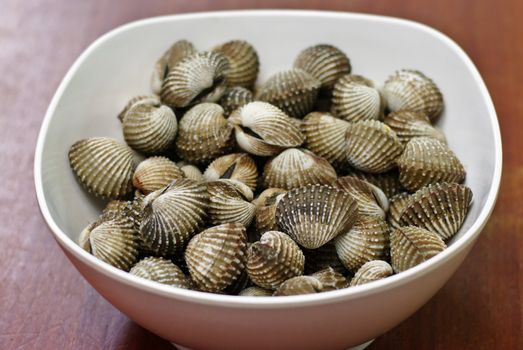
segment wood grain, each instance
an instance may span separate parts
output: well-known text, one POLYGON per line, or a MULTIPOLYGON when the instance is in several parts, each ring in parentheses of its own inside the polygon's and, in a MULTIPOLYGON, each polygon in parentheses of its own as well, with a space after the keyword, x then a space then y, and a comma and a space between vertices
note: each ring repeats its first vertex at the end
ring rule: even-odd
POLYGON ((522 293, 523 277, 523 218, 520 213, 523 206, 523 103, 521 84, 523 80, 523 2, 518 0, 494 1, 415 0, 395 1, 380 0, 262 1, 219 0, 211 1, 82 1, 54 0, 32 1, 0 0, 0 210, 0 349, 172 349, 168 343, 139 327, 102 299, 78 274, 59 250, 40 215, 34 194, 33 175, 33 153, 38 130, 51 97, 68 68, 85 47, 100 35, 121 24, 144 17, 195 11, 249 8, 298 8, 364 12, 396 16, 420 21, 441 30, 459 43, 476 63, 490 90, 499 115, 504 146, 504 174, 498 204, 491 219, 473 251, 453 278, 427 305, 397 328, 377 339, 369 349, 523 349, 522 293))

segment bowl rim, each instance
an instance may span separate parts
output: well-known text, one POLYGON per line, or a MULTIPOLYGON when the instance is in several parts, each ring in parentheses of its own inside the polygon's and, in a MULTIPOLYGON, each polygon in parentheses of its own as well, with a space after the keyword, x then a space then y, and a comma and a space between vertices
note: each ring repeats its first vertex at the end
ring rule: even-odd
POLYGON ((236 10, 232 11, 201 12, 154 17, 138 20, 122 25, 102 35, 87 47, 71 66, 61 82, 52 99, 44 117, 36 145, 34 161, 34 180, 38 203, 42 214, 55 239, 67 255, 71 254, 84 264, 111 279, 146 292, 174 299, 193 303, 216 306, 238 308, 258 308, 273 309, 290 308, 300 306, 315 306, 366 297, 398 287, 411 281, 419 276, 429 273, 468 247, 477 238, 492 212, 499 191, 502 169, 502 148, 500 131, 497 116, 491 97, 481 76, 474 64, 461 47, 446 35, 433 28, 415 21, 385 16, 359 13, 307 10, 236 10), (485 204, 472 226, 458 239, 440 254, 408 270, 389 277, 362 285, 323 293, 291 296, 281 298, 222 295, 176 288, 137 277, 103 262, 85 251, 62 231, 51 216, 45 197, 42 180, 42 161, 44 145, 50 122, 55 112, 57 105, 70 81, 84 61, 100 44, 123 32, 134 28, 162 22, 208 18, 223 18, 260 17, 316 17, 344 19, 351 20, 356 19, 374 22, 385 22, 409 27, 415 30, 422 31, 440 40, 456 53, 467 66, 480 90, 482 97, 487 105, 490 123, 495 145, 494 155, 495 161, 493 178, 485 204))

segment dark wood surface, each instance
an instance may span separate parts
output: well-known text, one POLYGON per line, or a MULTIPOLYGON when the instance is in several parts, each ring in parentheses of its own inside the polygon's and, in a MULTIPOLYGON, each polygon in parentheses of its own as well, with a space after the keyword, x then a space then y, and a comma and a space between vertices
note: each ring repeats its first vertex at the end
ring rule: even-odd
POLYGON ((169 344, 135 324, 99 296, 71 266, 54 241, 41 216, 35 198, 33 180, 33 153, 38 130, 49 102, 60 81, 76 57, 98 36, 123 23, 151 16, 197 11, 248 8, 300 8, 364 12, 402 17, 419 21, 439 29, 457 41, 473 59, 483 76, 491 93, 500 119, 504 148, 504 173, 499 200, 493 215, 473 251, 453 278, 430 302, 404 323, 376 340, 370 349, 523 349, 522 295, 523 291, 523 68, 523 2, 519 0, 493 1, 418 0, 262 1, 219 0, 197 1, 89 1, 53 0, 34 1, 0 0, 0 305, 0 349, 101 349, 171 349, 169 344))

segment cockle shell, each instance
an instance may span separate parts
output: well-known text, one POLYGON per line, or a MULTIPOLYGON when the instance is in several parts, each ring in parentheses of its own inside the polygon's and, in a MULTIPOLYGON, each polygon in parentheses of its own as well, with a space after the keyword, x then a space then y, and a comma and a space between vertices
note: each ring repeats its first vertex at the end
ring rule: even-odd
POLYGON ((246 41, 240 40, 232 40, 213 48, 212 51, 220 53, 228 59, 230 66, 230 68, 227 74, 227 82, 228 86, 239 86, 247 88, 252 87, 256 81, 259 69, 259 62, 258 55, 254 47, 246 41))
POLYGON ((230 223, 212 227, 205 230, 193 237, 189 243, 185 252, 185 258, 192 278, 201 290, 211 292, 220 292, 224 290, 234 282, 241 274, 245 266, 247 245, 245 228, 242 224, 236 223, 230 223))
POLYGON ((400 215, 399 224, 403 226, 411 225, 426 229, 437 234, 444 240, 451 238, 460 228, 465 219, 472 200, 472 191, 466 186, 453 183, 439 183, 422 188, 411 196, 409 201, 400 215))
POLYGON ((128 110, 123 119, 122 124, 123 135, 127 144, 138 152, 149 154, 158 154, 168 149, 173 143, 176 137, 178 128, 178 123, 175 115, 171 108, 164 105, 156 105, 141 103, 135 105, 128 110))
POLYGON ((395 169, 383 173, 375 174, 368 173, 354 169, 352 169, 347 175, 359 178, 380 188, 387 197, 390 198, 399 193, 403 191, 403 189, 399 180, 399 172, 395 169))
POLYGON ((251 287, 249 287, 243 290, 238 294, 241 296, 252 296, 257 297, 268 296, 272 296, 273 292, 270 290, 255 286, 251 287))
POLYGON ((336 271, 331 267, 328 267, 311 275, 320 281, 322 285, 322 292, 327 291, 342 289, 348 287, 349 283, 345 277, 340 273, 336 271))
POLYGON ((446 246, 442 239, 435 233, 418 227, 410 226, 401 227, 393 231, 390 236, 391 263, 394 271, 401 272, 411 268, 429 259, 444 250, 446 246))
POLYGON ((444 133, 439 129, 433 126, 427 116, 423 112, 407 111, 399 111, 388 114, 384 121, 392 130, 394 130, 401 142, 406 143, 416 137, 427 137, 436 139, 446 144, 446 139, 444 133))
POLYGON ((191 179, 197 181, 204 181, 203 175, 199 168, 196 166, 191 164, 184 161, 180 161, 175 164, 180 168, 180 169, 183 173, 185 178, 191 179))
MULTIPOLYGON (((131 201, 117 200, 113 200, 109 201, 102 211, 102 218, 125 217, 132 221, 135 229, 138 234, 141 219, 142 209, 141 204, 142 198, 136 198, 131 201)), ((141 244, 141 240, 139 243, 141 244)))
POLYGON ((239 146, 244 150, 251 154, 262 156, 271 156, 277 154, 286 148, 297 147, 303 143, 305 137, 299 129, 285 113, 277 107, 265 102, 256 101, 247 104, 232 113, 228 120, 234 125, 236 140, 239 146))
POLYGON ((132 176, 136 166, 133 156, 132 150, 126 145, 119 142, 114 139, 105 137, 92 137, 77 142, 72 145, 68 153, 71 168, 84 187, 91 193, 97 196, 103 197, 116 198, 125 196, 131 193, 133 188, 132 183, 132 176))
POLYGON ((215 158, 224 154, 231 150, 234 143, 232 135, 232 128, 227 122, 223 114, 223 109, 219 105, 212 103, 202 103, 191 108, 180 120, 178 136, 175 143, 175 152, 186 161, 197 164, 207 163, 215 158))
POLYGON ((102 215, 109 216, 113 215, 113 216, 119 214, 128 207, 129 203, 129 201, 115 199, 108 202, 102 211, 102 215))
POLYGON ((415 70, 404 69, 396 72, 388 78, 383 87, 382 92, 389 110, 393 112, 404 110, 424 112, 432 122, 441 114, 443 108, 443 97, 439 89, 433 81, 422 73, 415 70))
POLYGON ((357 202, 360 215, 367 216, 377 216, 384 219, 389 207, 389 203, 387 198, 381 189, 374 185, 358 178, 349 176, 338 178, 333 184, 333 186, 342 189, 352 196, 357 202))
POLYGON ((400 179, 402 186, 411 191, 415 191, 429 184, 441 182, 453 182, 460 183, 464 181, 466 174, 464 167, 451 149, 444 143, 433 138, 422 137, 412 139, 407 143, 402 154, 397 160, 397 164, 399 169, 400 179))
POLYGON ((334 240, 331 241, 316 249, 304 249, 302 250, 305 256, 305 274, 312 274, 330 267, 336 271, 344 275, 348 273, 348 271, 340 260, 336 252, 336 249, 334 244, 334 240))
POLYGON ((197 53, 197 51, 193 44, 186 40, 179 40, 172 45, 160 58, 156 63, 151 78, 151 88, 155 94, 160 94, 163 82, 171 69, 185 58, 197 53))
POLYGON ((300 69, 293 69, 277 73, 272 76, 263 84, 259 88, 255 96, 257 100, 269 102, 282 110, 291 117, 301 118, 311 111, 315 103, 321 83, 320 81, 308 73, 300 69))
POLYGON ((391 198, 389 202, 389 210, 387 218, 389 223, 392 228, 397 228, 401 226, 399 222, 400 217, 410 200, 412 196, 408 193, 404 192, 396 195, 391 198))
POLYGON ((126 114, 130 109, 139 104, 144 104, 154 106, 158 106, 161 104, 160 99, 158 96, 154 95, 139 95, 130 99, 123 109, 118 115, 118 119, 122 122, 126 114))
POLYGON ((338 80, 334 86, 333 92, 331 112, 337 117, 349 121, 354 122, 364 120, 375 120, 380 119, 383 115, 384 107, 384 103, 376 84, 367 78, 357 75, 345 75, 338 80))
POLYGON ((208 212, 209 216, 209 221, 213 226, 226 223, 240 223, 247 227, 249 226, 253 219, 256 211, 255 205, 250 202, 253 196, 252 192, 248 187, 240 188, 233 182, 229 180, 219 180, 206 183, 210 199, 208 212))
POLYGON ((219 101, 219 103, 223 108, 225 112, 225 115, 229 115, 235 110, 255 100, 251 91, 245 88, 239 86, 235 86, 227 89, 219 101))
POLYGON ((391 276, 393 274, 393 270, 389 263, 385 261, 379 260, 375 260, 366 263, 358 269, 351 281, 349 286, 355 286, 364 284, 391 276))
POLYGON ((357 169, 372 173, 382 173, 394 168, 396 159, 402 154, 403 146, 394 132, 385 124, 376 120, 368 120, 349 124, 346 135, 347 147, 347 158, 350 164, 357 169))
POLYGON ((185 275, 181 269, 169 260, 159 257, 146 257, 134 265, 129 272, 130 274, 160 283, 186 289, 191 289, 191 282, 185 275))
POLYGON ((334 242, 338 256, 346 268, 354 273, 364 264, 370 261, 382 259, 385 255, 385 250, 388 245, 389 227, 383 218, 375 216, 366 216, 360 214, 359 218, 349 231, 342 233, 335 238, 334 242))
POLYGON ((258 234, 262 234, 265 232, 279 230, 276 221, 276 211, 277 205, 282 196, 287 192, 286 190, 277 188, 269 188, 265 190, 252 203, 256 205, 255 224, 256 230, 258 234))
POLYGON ((227 84, 227 75, 230 67, 227 58, 221 54, 216 52, 203 52, 187 57, 173 67, 169 72, 163 83, 161 90, 161 97, 162 103, 178 107, 185 107, 199 103, 206 102, 217 102, 221 97, 225 91, 227 84))
POLYGON ((295 189, 285 194, 277 205, 276 220, 282 231, 288 234, 298 243, 302 246, 309 249, 315 249, 320 247, 328 242, 340 234, 349 230, 356 221, 358 214, 358 209, 356 201, 348 194, 345 191, 327 186, 313 185, 295 189))
POLYGON ((134 187, 142 192, 142 193, 147 194, 160 189, 166 186, 176 179, 183 178, 184 176, 183 172, 178 168, 174 162, 165 157, 156 156, 158 157, 150 157, 139 163, 133 175, 133 183, 134 187))
POLYGON ((310 74, 321 82, 322 88, 331 89, 340 76, 350 73, 351 69, 350 61, 346 54, 336 47, 332 45, 324 44, 319 44, 307 48, 301 51, 294 62, 294 68, 302 69, 310 74))
POLYGON ((275 231, 268 231, 263 234, 258 242, 253 243, 249 248, 247 252, 247 261, 246 268, 252 282, 260 287, 273 290, 289 278, 303 274, 305 259, 303 253, 295 242, 283 232, 275 231))
POLYGON ((273 295, 276 296, 286 296, 306 294, 311 294, 318 293, 322 292, 323 286, 321 282, 317 278, 310 276, 298 276, 289 279, 281 284, 278 288, 273 295))
POLYGON ((317 155, 324 158, 331 163, 336 170, 345 170, 349 168, 349 164, 347 159, 346 134, 349 123, 343 120, 334 117, 328 113, 312 112, 305 117, 301 126, 301 130, 305 137, 304 147, 308 149, 317 155))
POLYGON ((230 179, 239 181, 245 184, 253 191, 256 189, 258 174, 256 163, 254 161, 248 154, 242 153, 234 153, 232 154, 226 155, 216 159, 208 166, 203 175, 204 179, 208 181, 212 181, 220 179, 230 179))
POLYGON ((266 188, 275 187, 289 190, 307 185, 318 184, 329 184, 337 178, 336 172, 329 162, 323 158, 319 157, 307 150, 303 149, 289 148, 270 160, 265 165, 263 175, 263 183, 266 188))
POLYGON ((245 269, 241 272, 240 276, 234 281, 234 282, 221 292, 222 293, 230 295, 237 295, 243 290, 250 286, 252 286, 252 283, 245 269))
POLYGON ((151 193, 145 199, 142 222, 140 228, 141 237, 149 247, 159 255, 165 256, 172 255, 178 251, 181 251, 192 236, 202 227, 207 215, 209 203, 209 196, 206 185, 189 179, 177 179, 163 189, 151 193))

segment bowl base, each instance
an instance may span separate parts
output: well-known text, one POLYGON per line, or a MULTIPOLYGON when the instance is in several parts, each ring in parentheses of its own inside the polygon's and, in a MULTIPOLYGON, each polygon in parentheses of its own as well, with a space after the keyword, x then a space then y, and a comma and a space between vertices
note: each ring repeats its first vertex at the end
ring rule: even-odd
MULTIPOLYGON (((375 339, 371 339, 371 340, 351 348, 345 350, 363 350, 369 346, 375 339)), ((173 342, 170 343, 177 349, 180 350, 192 350, 192 349, 179 345, 173 342)))

